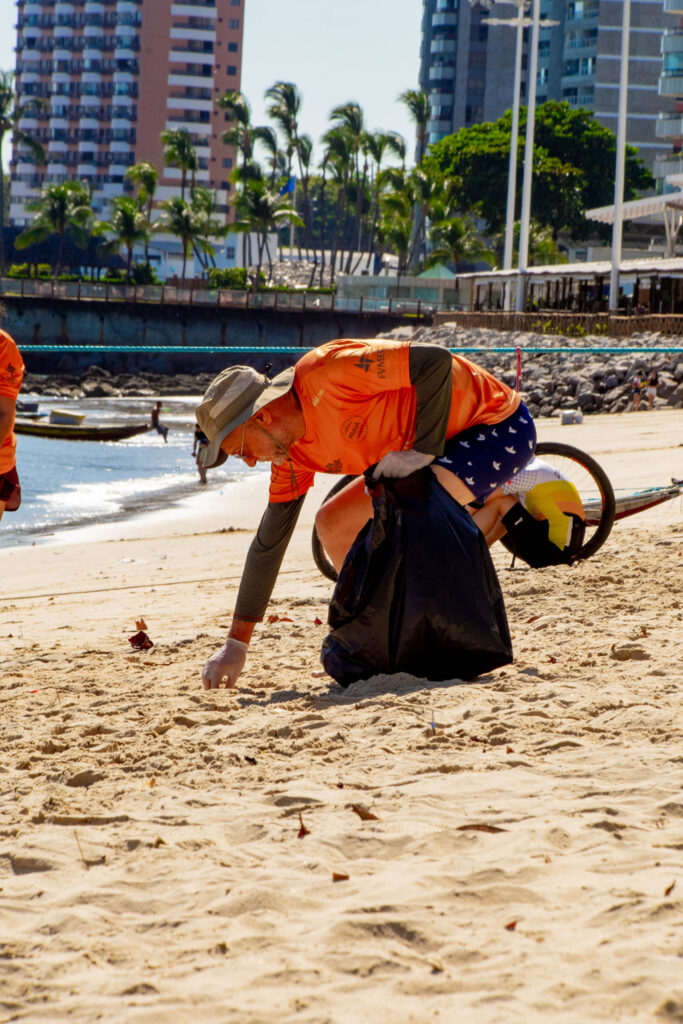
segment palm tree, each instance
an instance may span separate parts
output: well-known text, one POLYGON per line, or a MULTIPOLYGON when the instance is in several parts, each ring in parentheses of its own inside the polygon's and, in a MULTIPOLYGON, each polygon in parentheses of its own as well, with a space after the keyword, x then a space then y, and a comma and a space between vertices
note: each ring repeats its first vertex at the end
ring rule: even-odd
POLYGON ((179 167, 181 174, 181 200, 185 199, 185 192, 189 173, 191 188, 194 188, 195 176, 198 169, 198 159, 195 146, 187 129, 171 129, 161 132, 161 142, 164 148, 164 160, 165 166, 179 167))
POLYGON ((52 234, 57 234, 60 240, 57 261, 54 270, 54 279, 58 277, 62 267, 65 240, 67 235, 81 248, 87 247, 89 239, 88 229, 92 216, 91 193, 87 186, 77 181, 67 181, 62 183, 47 185, 42 191, 40 198, 27 204, 27 210, 37 213, 32 222, 15 240, 15 248, 22 249, 43 241, 52 234))
POLYGON ((195 219, 196 235, 192 240, 192 246, 194 253, 203 269, 207 270, 209 263, 215 265, 215 251, 209 239, 224 236, 229 228, 214 217, 216 208, 214 192, 205 186, 196 186, 192 193, 191 208, 195 219))
POLYGON ((368 154, 373 162, 370 181, 371 199, 369 214, 368 252, 366 268, 370 268, 380 210, 380 194, 383 181, 382 164, 385 153, 389 149, 391 140, 389 134, 380 132, 368 135, 366 143, 368 154))
MULTIPOLYGON (((282 132, 285 141, 286 169, 286 179, 288 183, 292 175, 292 165, 294 153, 299 159, 299 180, 303 178, 298 120, 301 104, 301 96, 296 85, 290 82, 278 81, 266 91, 265 97, 271 101, 270 105, 267 110, 269 117, 274 120, 282 132)), ((307 195, 304 194, 304 207, 307 203, 307 195)), ((294 202, 296 194, 294 191, 292 198, 294 202)))
POLYGON ((244 187, 237 204, 238 219, 233 226, 238 231, 257 233, 258 247, 257 268, 253 286, 254 291, 257 290, 260 280, 264 251, 267 255, 272 272, 272 258, 268 242, 268 235, 284 223, 292 222, 302 224, 292 206, 287 205, 287 198, 268 188, 265 180, 250 180, 244 187))
POLYGON ((483 260, 491 266, 495 265, 495 253, 486 243, 479 233, 471 217, 454 215, 448 208, 435 211, 431 226, 430 237, 433 248, 428 261, 429 267, 440 263, 451 262, 455 264, 456 272, 460 274, 463 263, 483 260))
POLYGON ((333 231, 331 242, 331 283, 335 280, 340 230, 345 219, 350 170, 352 165, 352 141, 350 131, 344 126, 339 126, 329 129, 322 138, 326 148, 324 160, 325 166, 329 168, 336 183, 337 191, 337 200, 333 231))
POLYGON ((137 200, 139 208, 145 212, 147 231, 145 242, 145 263, 149 266, 149 239, 152 228, 152 216, 159 173, 156 166, 148 162, 139 162, 128 168, 126 176, 132 183, 138 186, 139 190, 137 200))
POLYGON ((155 226, 155 230, 168 232, 180 239, 183 253, 183 259, 181 280, 185 283, 187 258, 193 249, 208 253, 213 251, 213 247, 204 234, 206 224, 203 211, 198 210, 180 196, 176 196, 160 204, 161 214, 155 226))
POLYGON ((141 242, 145 243, 146 250, 149 237, 149 227, 145 211, 141 210, 135 199, 125 196, 115 197, 112 203, 112 212, 109 224, 109 228, 113 234, 117 248, 124 247, 127 253, 126 276, 126 281, 130 282, 134 246, 141 242))
MULTIPOLYGON (((24 103, 19 103, 16 96, 13 71, 0 71, 0 154, 6 137, 10 136, 15 147, 21 145, 28 149, 36 163, 45 163, 45 156, 43 148, 29 133, 19 127, 21 120, 35 113, 37 108, 41 105, 39 100, 34 100, 24 103)), ((3 163, 0 158, 0 277, 4 276, 6 266, 4 240, 5 214, 5 179, 3 163)))
MULTIPOLYGON (((422 90, 408 90, 403 92, 399 97, 399 101, 405 105, 415 125, 416 133, 416 162, 418 166, 421 164, 426 151, 427 141, 427 127, 430 116, 430 108, 428 96, 422 90)), ((424 217, 419 205, 415 210, 413 250, 418 257, 423 252, 424 232, 424 217)))
POLYGON ((427 140, 427 127, 430 116, 430 106, 427 94, 420 90, 407 89, 397 98, 406 107, 415 125, 416 133, 416 163, 420 164, 426 152, 427 140))
POLYGON ((351 174, 352 182, 355 176, 356 199, 353 238, 349 247, 345 271, 348 275, 350 271, 353 256, 354 242, 359 230, 364 193, 360 181, 360 167, 359 160, 365 136, 364 121, 364 115, 361 107, 356 102, 349 102, 333 109, 330 116, 333 125, 346 131, 350 150, 351 174))

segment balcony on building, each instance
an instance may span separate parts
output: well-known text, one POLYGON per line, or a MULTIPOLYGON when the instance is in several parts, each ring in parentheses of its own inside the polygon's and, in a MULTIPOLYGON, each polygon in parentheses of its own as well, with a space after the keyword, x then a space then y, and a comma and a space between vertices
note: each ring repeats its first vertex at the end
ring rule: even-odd
POLYGON ((654 175, 656 179, 664 178, 676 174, 683 174, 683 153, 668 153, 670 154, 659 155, 655 157, 654 175))
POLYGON ((655 134, 657 138, 666 139, 683 138, 683 114, 659 113, 655 127, 655 134))
POLYGON ((432 27, 436 28, 444 26, 457 26, 458 22, 458 12, 454 10, 450 11, 437 11, 432 17, 432 27))
POLYGON ((683 15, 683 0, 663 0, 663 8, 664 12, 683 15))

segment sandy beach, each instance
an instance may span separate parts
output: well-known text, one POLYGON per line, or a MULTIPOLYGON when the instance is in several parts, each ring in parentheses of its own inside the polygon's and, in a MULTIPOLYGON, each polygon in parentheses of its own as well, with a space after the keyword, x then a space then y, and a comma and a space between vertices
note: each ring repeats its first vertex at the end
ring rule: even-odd
MULTIPOLYGON (((681 704, 683 685, 683 512, 681 498, 618 524, 597 556, 570 569, 512 570, 504 548, 495 552, 514 643, 515 663, 470 683, 382 675, 344 690, 316 672, 332 585, 317 572, 310 554, 310 525, 329 478, 309 497, 278 582, 268 621, 259 626, 238 690, 204 692, 200 668, 225 637, 247 547, 266 501, 267 475, 258 473, 221 495, 216 490, 163 513, 67 534, 35 547, 0 548, 0 1024, 12 1021, 239 1024, 461 1021, 481 1023, 683 1021, 683 760, 681 704), (128 641, 141 617, 155 646, 135 652, 128 641)), ((618 491, 665 483, 683 475, 683 414, 665 411, 591 417, 578 426, 541 419, 538 437, 582 446, 603 464, 618 491)))

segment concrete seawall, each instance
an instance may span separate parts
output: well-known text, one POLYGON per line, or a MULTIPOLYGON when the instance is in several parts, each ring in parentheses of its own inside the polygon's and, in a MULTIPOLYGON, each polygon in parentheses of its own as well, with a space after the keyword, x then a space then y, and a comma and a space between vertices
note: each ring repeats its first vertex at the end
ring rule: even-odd
POLYGON ((33 372, 78 372, 83 365, 101 365, 113 372, 142 369, 152 372, 201 372, 225 365, 226 359, 217 354, 182 353, 184 348, 194 346, 279 348, 286 347, 308 349, 338 337, 371 338, 402 323, 401 316, 339 311, 253 309, 50 299, 8 296, 2 299, 7 311, 2 324, 20 345, 93 345, 92 353, 27 353, 26 365, 33 372), (97 346, 161 346, 178 348, 178 354, 132 353, 97 353, 97 346))

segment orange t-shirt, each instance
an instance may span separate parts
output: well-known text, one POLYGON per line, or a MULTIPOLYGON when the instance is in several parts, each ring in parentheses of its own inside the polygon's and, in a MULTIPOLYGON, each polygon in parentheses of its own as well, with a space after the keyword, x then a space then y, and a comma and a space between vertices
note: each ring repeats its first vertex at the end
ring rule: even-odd
MULTIPOLYGON (((290 450, 294 482, 289 463, 271 468, 270 502, 284 502, 304 494, 312 484, 316 471, 338 474, 360 474, 389 452, 411 448, 415 432, 416 396, 409 374, 409 341, 340 339, 323 345, 304 355, 296 365, 293 385, 300 402, 306 426, 305 434, 290 450)), ((520 396, 483 369, 455 354, 453 360, 451 407, 446 437, 450 438, 468 428, 481 423, 496 424, 511 415, 521 402, 520 396)))
MULTIPOLYGON (((24 371, 24 365, 16 345, 10 335, 0 329, 0 397, 11 398, 15 403, 21 387, 24 371)), ((0 473, 4 473, 14 468, 16 461, 16 437, 12 429, 0 448, 0 473)))

